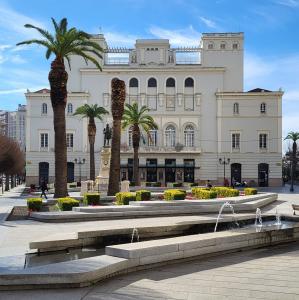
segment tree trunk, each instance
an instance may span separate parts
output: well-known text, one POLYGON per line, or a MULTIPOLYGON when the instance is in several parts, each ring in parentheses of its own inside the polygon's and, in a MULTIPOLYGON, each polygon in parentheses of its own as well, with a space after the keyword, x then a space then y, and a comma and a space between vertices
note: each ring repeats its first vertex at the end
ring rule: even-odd
POLYGON ((96 127, 95 122, 93 118, 89 118, 88 130, 88 134, 90 147, 90 180, 95 180, 95 163, 94 152, 94 148, 96 132, 96 127))
POLYGON ((7 174, 5 174, 5 191, 9 191, 9 175, 7 174))
POLYGON ((49 73, 49 79, 51 90, 51 101, 53 109, 53 118, 55 139, 54 149, 55 147, 55 191, 54 198, 64 197, 67 196, 67 158, 66 135, 66 131, 65 110, 67 99, 67 90, 66 88, 68 76, 64 65, 63 59, 56 58, 51 64, 51 70, 49 73))
POLYGON ((54 198, 64 197, 68 195, 67 190, 67 158, 66 135, 65 112, 65 108, 61 105, 58 105, 53 108, 54 118, 55 145, 54 143, 55 150, 55 191, 54 198))
POLYGON ((119 192, 120 174, 120 151, 121 129, 121 120, 123 115, 124 109, 124 105, 126 94, 124 81, 114 78, 111 85, 112 90, 111 94, 112 104, 111 109, 113 120, 112 146, 111 149, 110 170, 109 174, 108 195, 114 195, 119 192))
POLYGON ((136 186, 140 186, 140 182, 139 169, 139 155, 138 151, 139 149, 138 147, 134 147, 133 150, 134 150, 133 167, 133 181, 134 181, 136 186))
POLYGON ((291 184, 290 191, 293 192, 294 190, 294 178, 296 173, 296 169, 297 159, 296 161, 297 146, 296 141, 293 141, 293 147, 292 156, 291 173, 291 184))
POLYGON ((121 120, 113 120, 113 130, 112 137, 111 154, 110 165, 109 180, 108 191, 107 195, 110 196, 115 195, 118 191, 119 193, 120 173, 120 150, 121 128, 121 120))
POLYGON ((134 153, 133 166, 133 181, 134 181, 136 186, 140 186, 139 166, 139 153, 138 153, 140 142, 140 130, 138 124, 134 124, 133 127, 132 137, 134 153))
POLYGON ((95 164, 94 147, 94 143, 90 143, 90 180, 95 180, 95 164))

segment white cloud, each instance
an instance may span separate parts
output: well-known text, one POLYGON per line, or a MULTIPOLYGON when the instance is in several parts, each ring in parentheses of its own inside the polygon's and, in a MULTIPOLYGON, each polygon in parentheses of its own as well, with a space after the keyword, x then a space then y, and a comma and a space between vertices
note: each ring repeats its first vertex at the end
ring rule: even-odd
POLYGON ((207 18, 201 16, 200 19, 206 26, 212 29, 218 29, 218 27, 215 22, 207 18))
POLYGON ((299 7, 299 1, 297 0, 276 0, 275 3, 289 7, 293 8, 298 7, 299 7))
POLYGON ((38 36, 38 34, 35 30, 31 29, 31 30, 24 27, 24 25, 28 23, 40 27, 44 28, 47 27, 43 23, 39 21, 24 15, 20 13, 1 3, 0 6, 0 16, 1 14, 0 23, 0 29, 4 30, 6 33, 13 32, 13 33, 21 38, 31 38, 37 36, 38 36))
POLYGON ((105 33, 105 37, 109 46, 120 46, 133 47, 134 43, 135 44, 137 38, 138 37, 133 35, 109 31, 105 33))
POLYGON ((200 42, 201 33, 197 32, 190 24, 190 26, 184 29, 180 29, 172 30, 163 28, 156 26, 154 26, 150 27, 149 31, 154 37, 164 39, 169 39, 172 46, 198 46, 200 42))

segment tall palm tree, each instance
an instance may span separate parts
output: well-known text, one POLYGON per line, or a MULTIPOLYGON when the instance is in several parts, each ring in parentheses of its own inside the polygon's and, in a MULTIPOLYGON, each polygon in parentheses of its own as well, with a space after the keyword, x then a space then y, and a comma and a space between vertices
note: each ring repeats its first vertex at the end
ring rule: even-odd
POLYGON ((147 114, 150 108, 143 106, 139 109, 138 105, 136 102, 131 105, 130 104, 126 104, 123 117, 122 128, 124 129, 128 127, 132 127, 132 138, 134 154, 133 165, 133 180, 138 187, 140 185, 139 168, 139 148, 140 144, 141 132, 143 131, 147 134, 149 138, 151 138, 150 134, 150 130, 157 129, 159 128, 151 116, 147 114))
POLYGON ((111 109, 113 120, 111 151, 110 168, 109 174, 108 195, 115 195, 119 191, 120 175, 120 152, 121 130, 121 122, 124 111, 124 104, 126 95, 125 82, 116 78, 113 78, 111 84, 111 99, 112 103, 111 105, 111 109))
POLYGON ((299 139, 299 132, 289 132, 285 139, 286 140, 292 140, 293 142, 292 148, 291 169, 291 184, 290 191, 293 192, 294 190, 294 176, 296 171, 297 157, 297 142, 299 139))
POLYGON ((106 114, 108 114, 108 112, 105 108, 101 107, 96 104, 92 105, 85 104, 85 105, 78 107, 73 115, 81 115, 84 119, 85 117, 89 119, 88 128, 88 135, 90 147, 90 180, 95 180, 95 165, 94 152, 94 148, 96 133, 96 127, 95 120, 96 118, 102 121, 103 121, 102 116, 106 114))
POLYGON ((38 44, 46 48, 46 57, 48 60, 53 53, 54 59, 51 64, 51 69, 48 76, 51 90, 50 94, 54 118, 53 118, 55 137, 55 192, 54 197, 63 197, 67 195, 67 158, 66 135, 65 110, 67 99, 67 86, 68 74, 65 69, 65 62, 66 60, 70 68, 71 56, 76 55, 80 56, 84 59, 86 63, 89 61, 95 64, 96 67, 101 70, 98 60, 102 58, 103 49, 95 42, 91 40, 91 35, 75 28, 68 28, 67 18, 63 18, 58 24, 52 17, 52 21, 54 28, 54 33, 52 34, 46 30, 40 28, 30 24, 26 24, 25 27, 34 29, 39 32, 43 39, 34 39, 21 42, 16 45, 38 44))

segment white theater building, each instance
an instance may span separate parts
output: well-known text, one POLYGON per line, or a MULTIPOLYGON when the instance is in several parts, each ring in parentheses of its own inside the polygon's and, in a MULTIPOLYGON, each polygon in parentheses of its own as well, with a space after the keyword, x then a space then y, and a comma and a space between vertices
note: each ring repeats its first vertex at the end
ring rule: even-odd
MULTIPOLYGON (((282 170, 281 164, 282 152, 281 138, 282 134, 282 92, 256 89, 244 93, 243 86, 244 73, 243 68, 244 62, 243 33, 204 33, 197 47, 172 48, 166 39, 143 39, 137 40, 134 48, 109 48, 103 35, 95 35, 94 38, 105 50, 102 73, 92 65, 86 65, 83 59, 76 57, 72 58, 72 68, 69 72, 68 90, 69 92, 66 113, 68 156, 68 180, 73 181, 87 178, 89 171, 89 149, 87 131, 87 120, 72 116, 77 107, 85 103, 101 105, 109 111, 111 104, 111 80, 116 77, 126 81, 127 104, 137 101, 140 105, 147 105, 159 128, 151 133, 152 139, 144 137, 141 142, 139 162, 141 181, 160 182, 164 185, 168 182, 204 182, 209 179, 214 183, 223 183, 224 166, 219 163, 219 158, 231 159, 226 168, 226 177, 229 181, 233 178, 237 181, 252 181, 261 186, 277 186, 281 184, 282 170), (85 158, 86 163, 82 165, 74 164, 74 159, 85 158)), ((49 182, 53 182, 54 170, 54 142, 53 117, 49 91, 45 89, 40 91, 26 93, 27 103, 27 114, 26 161, 27 183, 38 183, 40 177, 47 177, 49 182)), ((123 132, 121 148, 121 176, 131 179, 133 154, 130 130, 123 132)), ((96 153, 96 170, 99 170, 100 151, 103 146, 103 129, 106 123, 112 124, 111 115, 102 122, 97 122, 96 153)))

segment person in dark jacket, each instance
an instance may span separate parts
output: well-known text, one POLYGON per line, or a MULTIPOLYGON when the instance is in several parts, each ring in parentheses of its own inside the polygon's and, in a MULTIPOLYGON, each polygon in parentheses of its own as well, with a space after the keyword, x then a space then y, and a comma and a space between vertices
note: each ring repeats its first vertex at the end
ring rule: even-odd
POLYGON ((40 197, 42 198, 42 196, 44 196, 46 200, 47 198, 45 191, 48 191, 48 189, 46 181, 42 181, 41 184, 40 188, 42 192, 40 197))

